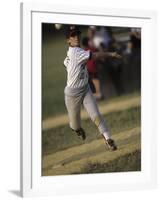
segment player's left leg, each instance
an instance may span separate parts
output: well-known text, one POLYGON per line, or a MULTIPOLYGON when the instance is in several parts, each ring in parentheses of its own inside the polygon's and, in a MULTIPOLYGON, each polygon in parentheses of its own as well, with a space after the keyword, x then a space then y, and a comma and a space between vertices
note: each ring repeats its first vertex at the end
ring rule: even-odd
POLYGON ((83 104, 89 115, 91 119, 95 124, 98 128, 99 131, 102 135, 105 140, 106 143, 108 147, 112 150, 116 150, 117 148, 114 142, 111 138, 110 135, 110 131, 109 131, 103 118, 98 109, 97 103, 96 100, 93 95, 90 89, 89 90, 86 94, 83 101, 83 104))

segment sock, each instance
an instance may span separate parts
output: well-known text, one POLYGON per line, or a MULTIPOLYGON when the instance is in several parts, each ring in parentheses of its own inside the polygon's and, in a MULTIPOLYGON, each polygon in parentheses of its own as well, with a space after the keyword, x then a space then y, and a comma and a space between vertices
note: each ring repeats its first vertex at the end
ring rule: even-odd
POLYGON ((110 133, 108 132, 104 132, 103 135, 106 140, 110 139, 110 133))

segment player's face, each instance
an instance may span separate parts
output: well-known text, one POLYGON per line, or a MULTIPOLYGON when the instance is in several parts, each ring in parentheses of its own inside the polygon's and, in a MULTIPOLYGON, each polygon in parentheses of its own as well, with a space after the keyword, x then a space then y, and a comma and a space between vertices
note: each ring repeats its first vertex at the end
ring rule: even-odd
POLYGON ((70 36, 68 40, 69 45, 73 47, 77 47, 80 46, 80 34, 74 34, 70 36))

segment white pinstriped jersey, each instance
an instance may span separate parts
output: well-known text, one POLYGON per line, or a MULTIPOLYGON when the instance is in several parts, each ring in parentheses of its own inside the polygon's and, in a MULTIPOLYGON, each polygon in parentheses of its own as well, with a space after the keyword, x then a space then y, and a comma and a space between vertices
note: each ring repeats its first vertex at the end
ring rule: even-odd
POLYGON ((72 88, 81 88, 87 85, 88 81, 88 73, 86 65, 88 58, 89 60, 90 55, 90 51, 86 51, 81 48, 77 47, 69 47, 69 49, 67 53, 67 56, 64 61, 64 64, 66 68, 67 72, 67 87, 72 88))

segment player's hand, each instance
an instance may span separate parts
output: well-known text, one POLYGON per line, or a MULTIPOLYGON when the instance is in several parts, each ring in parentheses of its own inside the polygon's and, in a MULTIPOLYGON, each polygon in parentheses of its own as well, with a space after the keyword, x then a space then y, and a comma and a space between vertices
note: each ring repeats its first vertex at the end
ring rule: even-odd
POLYGON ((112 58, 121 59, 123 57, 120 55, 116 52, 112 52, 111 55, 112 58))

